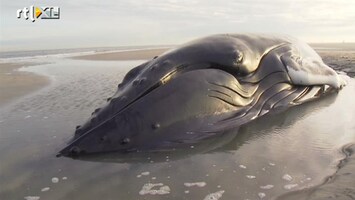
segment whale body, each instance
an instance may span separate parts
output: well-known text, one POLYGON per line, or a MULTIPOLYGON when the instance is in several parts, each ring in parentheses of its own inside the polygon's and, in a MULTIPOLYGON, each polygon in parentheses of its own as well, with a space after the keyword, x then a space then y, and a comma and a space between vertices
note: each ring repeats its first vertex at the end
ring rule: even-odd
POLYGON ((82 125, 77 127, 74 136, 67 146, 60 151, 60 155, 73 156, 96 153, 117 152, 155 151, 174 149, 178 147, 189 146, 207 138, 215 137, 229 129, 236 128, 266 114, 285 109, 319 98, 327 94, 339 91, 345 84, 342 78, 332 69, 324 63, 319 55, 307 44, 288 36, 280 36, 249 34, 218 34, 195 40, 168 51, 134 68, 126 74, 122 82, 118 85, 117 92, 111 97, 107 99, 107 104, 101 108, 95 110, 90 118, 82 125))

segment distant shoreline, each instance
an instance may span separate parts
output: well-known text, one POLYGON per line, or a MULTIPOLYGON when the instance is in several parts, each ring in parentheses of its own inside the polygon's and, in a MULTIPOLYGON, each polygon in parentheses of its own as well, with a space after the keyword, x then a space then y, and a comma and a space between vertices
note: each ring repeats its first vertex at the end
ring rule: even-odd
MULTIPOLYGON (((164 45, 156 46, 150 45, 152 46, 132 46, 104 47, 80 48, 59 49, 39 50, 8 51, 1 51, 0 58, 0 63, 6 63, 11 62, 18 59, 26 59, 36 57, 50 57, 54 56, 65 57, 71 57, 75 59, 92 60, 140 60, 149 59, 155 56, 160 54, 169 49, 176 47, 176 45, 164 45)), ((355 52, 355 43, 333 43, 330 42, 326 43, 307 43, 317 51, 346 51, 355 52)))
POLYGON ((116 52, 98 53, 89 55, 77 56, 71 57, 72 59, 89 60, 115 60, 119 61, 128 60, 147 60, 159 55, 163 53, 168 50, 170 49, 168 48, 160 48, 156 49, 152 49, 132 50, 122 51, 116 52))

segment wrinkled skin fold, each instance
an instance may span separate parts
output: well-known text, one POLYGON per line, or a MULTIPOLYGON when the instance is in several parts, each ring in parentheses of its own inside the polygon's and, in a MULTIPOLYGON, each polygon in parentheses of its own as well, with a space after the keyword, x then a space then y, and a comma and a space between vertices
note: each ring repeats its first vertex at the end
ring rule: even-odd
POLYGON ((306 44, 289 37, 277 37, 265 35, 224 34, 211 36, 196 40, 169 51, 144 63, 128 72, 114 95, 107 100, 107 104, 103 107, 94 111, 91 117, 85 124, 77 127, 74 137, 64 149, 60 151, 60 155, 69 156, 75 156, 86 154, 112 152, 162 151, 188 146, 218 135, 229 129, 238 127, 268 113, 293 106, 322 97, 324 95, 340 90, 345 84, 341 77, 333 70, 327 66, 313 49, 306 44))

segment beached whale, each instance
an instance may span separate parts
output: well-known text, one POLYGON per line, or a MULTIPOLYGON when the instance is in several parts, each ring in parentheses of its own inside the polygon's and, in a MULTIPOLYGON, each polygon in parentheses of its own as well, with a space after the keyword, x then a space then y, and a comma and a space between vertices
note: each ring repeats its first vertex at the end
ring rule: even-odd
POLYGON ((207 37, 193 41, 171 50, 140 65, 128 72, 118 87, 117 92, 110 98, 105 106, 94 111, 90 119, 83 125, 77 127, 74 137, 69 143, 59 154, 66 156, 75 156, 83 154, 113 152, 157 151, 173 149, 186 146, 190 147, 202 140, 223 134, 227 130, 238 127, 270 112, 277 111, 315 99, 327 94, 340 90, 344 85, 342 78, 332 69, 325 64, 317 53, 308 45, 293 38, 285 36, 256 35, 252 34, 222 34, 207 37))

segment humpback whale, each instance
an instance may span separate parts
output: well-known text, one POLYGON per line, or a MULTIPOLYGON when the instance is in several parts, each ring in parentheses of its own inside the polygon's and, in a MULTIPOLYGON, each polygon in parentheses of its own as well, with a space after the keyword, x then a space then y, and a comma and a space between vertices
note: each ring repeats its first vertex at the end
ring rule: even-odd
POLYGON ((281 36, 249 34, 218 34, 195 40, 168 51, 130 70, 119 85, 115 94, 107 99, 107 103, 101 108, 96 109, 86 123, 76 128, 74 136, 64 148, 58 154, 71 157, 89 154, 115 152, 164 151, 192 145, 208 138, 217 137, 227 130, 238 127, 264 115, 286 109, 321 97, 338 91, 345 85, 345 81, 331 68, 324 63, 319 55, 307 44, 288 36, 281 36))

